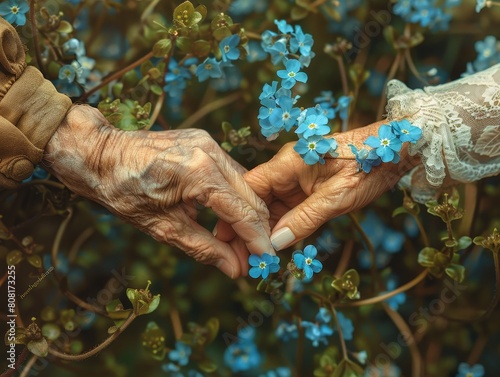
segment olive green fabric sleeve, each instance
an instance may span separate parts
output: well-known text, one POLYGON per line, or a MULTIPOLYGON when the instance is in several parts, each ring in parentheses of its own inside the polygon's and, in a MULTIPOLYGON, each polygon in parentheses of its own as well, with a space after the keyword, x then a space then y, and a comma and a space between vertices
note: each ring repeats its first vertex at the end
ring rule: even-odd
POLYGON ((41 73, 34 67, 27 67, 25 61, 25 49, 16 31, 10 24, 0 17, 0 188, 14 188, 24 179, 30 176, 36 164, 42 160, 44 148, 64 118, 71 105, 71 100, 65 95, 58 93, 50 81, 44 79, 41 73))

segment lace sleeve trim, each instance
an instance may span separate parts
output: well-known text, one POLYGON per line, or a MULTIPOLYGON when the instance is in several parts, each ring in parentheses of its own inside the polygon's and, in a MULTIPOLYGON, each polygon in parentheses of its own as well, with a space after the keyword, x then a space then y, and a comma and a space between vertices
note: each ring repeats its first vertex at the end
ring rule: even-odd
POLYGON ((419 153, 425 169, 427 181, 435 187, 440 187, 447 173, 451 179, 463 182, 475 181, 500 172, 500 64, 486 70, 443 85, 412 90, 398 80, 393 80, 388 83, 388 103, 387 108, 388 120, 399 120, 405 118, 423 130, 423 136, 415 145, 411 145, 409 153, 413 155, 419 153))

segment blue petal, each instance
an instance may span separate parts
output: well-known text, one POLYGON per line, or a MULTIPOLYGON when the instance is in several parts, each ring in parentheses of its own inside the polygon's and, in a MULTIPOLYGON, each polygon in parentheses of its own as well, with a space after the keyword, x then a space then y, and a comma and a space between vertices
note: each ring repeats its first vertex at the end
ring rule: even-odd
POLYGON ((318 153, 314 151, 308 151, 303 158, 305 163, 309 165, 313 165, 314 164, 320 160, 318 153))
POLYGON ((313 259, 315 258, 317 254, 317 250, 315 246, 313 245, 309 245, 304 248, 304 253, 305 257, 307 257, 313 259))
POLYGON ((269 276, 270 270, 269 266, 267 266, 263 269, 262 270, 262 278, 265 279, 269 276))
POLYGON ((300 62, 298 60, 294 59, 291 59, 287 61, 285 65, 287 71, 289 72, 293 72, 297 73, 300 70, 301 66, 300 62))
POLYGON ((312 270, 316 273, 320 272, 322 270, 323 266, 321 262, 315 259, 315 260, 312 261, 311 266, 312 270))
POLYGON ((303 269, 305 265, 305 258, 303 254, 299 253, 298 253, 293 256, 293 259, 297 267, 303 269))
POLYGON ((365 140, 364 144, 365 144, 373 148, 376 148, 380 146, 380 139, 374 136, 370 136, 365 140))
POLYGON ((312 268, 308 265, 304 265, 303 270, 305 273, 307 279, 308 279, 312 278, 313 274, 313 272, 312 268))
POLYGON ((278 271, 279 271, 280 267, 278 264, 273 263, 273 264, 268 265, 270 273, 274 273, 278 271))
POLYGON ((263 270, 261 268, 257 267, 252 267, 249 271, 249 275, 253 278, 257 278, 261 276, 263 270))
POLYGON ((294 78, 298 81, 304 83, 308 81, 308 75, 306 73, 302 72, 297 72, 294 78))
POLYGON ((262 261, 261 257, 255 254, 253 254, 249 256, 248 261, 251 266, 259 266, 260 262, 262 261))
POLYGON ((273 263, 273 258, 270 254, 266 253, 265 252, 262 256, 262 260, 268 265, 272 263, 273 263))

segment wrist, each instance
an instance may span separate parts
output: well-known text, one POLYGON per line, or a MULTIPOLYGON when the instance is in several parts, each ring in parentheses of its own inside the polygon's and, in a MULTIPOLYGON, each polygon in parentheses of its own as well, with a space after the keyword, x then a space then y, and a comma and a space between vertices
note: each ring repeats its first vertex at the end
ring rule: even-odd
POLYGON ((43 162, 44 166, 62 182, 78 194, 78 186, 84 181, 86 186, 95 189, 99 183, 113 165, 113 150, 117 145, 117 139, 120 131, 110 125, 97 109, 84 105, 74 105, 68 112, 65 118, 45 147, 43 162))

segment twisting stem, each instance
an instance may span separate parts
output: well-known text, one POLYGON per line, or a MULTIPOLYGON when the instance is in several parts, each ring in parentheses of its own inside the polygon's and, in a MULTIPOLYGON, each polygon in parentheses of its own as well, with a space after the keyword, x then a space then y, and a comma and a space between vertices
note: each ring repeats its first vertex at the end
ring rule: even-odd
POLYGON ((189 117, 176 128, 178 129, 183 129, 192 127, 198 121, 210 113, 235 101, 241 97, 241 92, 236 92, 227 96, 214 101, 207 104, 199 109, 193 114, 189 117))
MULTIPOLYGON (((56 269, 58 263, 57 260, 57 254, 59 250, 63 235, 64 235, 67 226, 72 217, 73 211, 72 207, 68 208, 68 214, 66 218, 62 221, 57 231, 52 247, 51 256, 51 260, 52 264, 54 267, 54 269, 56 269)), ((54 273, 57 274, 56 270, 54 270, 54 273)))
MULTIPOLYGON (((52 248, 51 255, 51 261, 54 268, 54 275, 58 282, 60 282, 61 278, 58 273, 56 268, 58 263, 57 260, 57 256, 60 246, 62 239, 68 224, 72 217, 73 212, 73 208, 68 208, 68 215, 61 223, 56 234, 52 248)), ((108 316, 106 312, 99 308, 94 306, 89 303, 84 301, 66 289, 63 293, 66 297, 76 304, 83 308, 88 310, 99 314, 103 316, 108 316)))
POLYGON ((367 299, 337 304, 337 307, 355 307, 373 304, 378 303, 396 295, 402 292, 407 291, 415 286, 423 280, 428 274, 428 270, 426 269, 419 274, 416 278, 392 291, 387 293, 372 297, 367 299))
POLYGON ((419 351, 418 347, 412 332, 407 324, 398 312, 391 309, 386 303, 382 303, 383 307, 386 312, 396 326, 399 330, 402 335, 404 334, 405 341, 410 351, 412 362, 412 377, 421 377, 422 373, 421 367, 422 365, 422 358, 419 351))
POLYGON ((73 361, 80 361, 88 358, 93 356, 101 351, 111 344, 138 316, 133 312, 127 319, 113 334, 100 344, 91 350, 85 353, 77 355, 72 355, 63 353, 58 351, 51 347, 49 347, 49 353, 54 356, 64 360, 73 361))
POLYGON ((342 330, 338 319, 336 309, 335 311, 335 306, 330 301, 330 306, 332 311, 335 323, 336 323, 339 340, 341 344, 343 359, 348 360, 350 360, 349 359, 345 342, 342 330))
POLYGON ((351 212, 348 215, 352 222, 352 223, 364 241, 370 253, 371 261, 371 267, 370 269, 372 277, 373 282, 374 292, 377 293, 378 291, 378 284, 377 273, 376 258, 375 251, 373 245, 370 240, 365 233, 357 220, 351 212))
POLYGON ((345 96, 347 96, 349 92, 347 80, 346 70, 345 67, 342 57, 338 56, 336 59, 338 63, 339 71, 342 83, 342 85, 343 91, 345 96))
POLYGON ((484 349, 488 342, 488 337, 485 333, 481 333, 478 337, 468 357, 466 362, 470 365, 472 365, 476 364, 480 357, 484 349))
POLYGON ((38 68, 44 77, 45 77, 45 71, 42 60, 41 52, 39 44, 38 35, 38 31, 36 23, 35 14, 35 4, 36 0, 31 0, 30 3, 30 12, 29 10, 30 18, 30 22, 32 30, 33 36, 33 41, 38 68))
POLYGON ((422 78, 415 65, 411 56, 410 50, 406 48, 405 53, 405 59, 407 63, 410 70, 421 83, 425 85, 429 85, 429 84, 426 80, 422 78))
POLYGON ((494 310, 498 304, 500 300, 500 260, 498 251, 494 252, 492 252, 494 261, 495 269, 496 282, 494 290, 494 296, 485 312, 479 319, 485 319, 489 317, 494 310))
POLYGON ((340 260, 334 273, 333 276, 338 277, 342 276, 346 270, 352 253, 354 242, 352 239, 349 239, 345 244, 341 255, 340 260))
MULTIPOLYGON (((401 51, 398 51, 398 52, 389 72, 384 84, 384 88, 386 87, 388 82, 393 78, 395 77, 398 68, 402 60, 402 56, 403 56, 401 51)), ((383 114, 385 102, 385 98, 383 95, 380 100, 379 106, 377 114, 377 120, 381 119, 383 114)))
POLYGON ((183 335, 182 324, 180 317, 179 312, 177 308, 173 307, 170 312, 170 316, 176 340, 181 339, 182 335, 183 335))
POLYGON ((419 217, 413 214, 412 215, 416 221, 417 225, 419 229, 420 235, 421 233, 422 240, 425 246, 428 247, 429 245, 429 240, 427 234, 427 233, 419 217))
POLYGON ((114 80, 120 77, 129 71, 135 68, 143 63, 153 57, 153 53, 152 51, 147 54, 131 64, 115 73, 110 75, 104 79, 101 83, 82 95, 79 99, 79 102, 83 102, 90 96, 114 80))
POLYGON ((145 128, 146 130, 152 127, 156 121, 161 111, 163 105, 165 101, 164 102, 165 95, 165 91, 162 91, 161 95, 158 98, 152 114, 150 119, 150 123, 148 127, 145 128))
POLYGON ((30 371, 33 366, 38 358, 38 356, 33 354, 23 369, 23 370, 19 377, 26 377, 30 375, 30 371))

